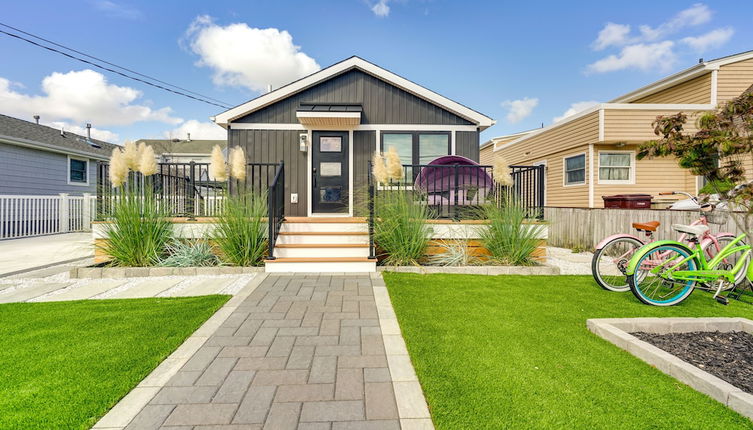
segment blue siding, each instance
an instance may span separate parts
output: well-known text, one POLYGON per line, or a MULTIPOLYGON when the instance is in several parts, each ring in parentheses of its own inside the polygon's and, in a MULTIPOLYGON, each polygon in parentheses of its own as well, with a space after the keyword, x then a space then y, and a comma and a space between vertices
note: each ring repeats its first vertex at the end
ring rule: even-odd
POLYGON ((72 195, 80 195, 84 193, 96 193, 97 160, 89 160, 88 172, 89 186, 69 185, 67 180, 68 176, 68 160, 66 155, 29 148, 0 143, 0 195, 53 195, 61 193, 68 193, 72 195))

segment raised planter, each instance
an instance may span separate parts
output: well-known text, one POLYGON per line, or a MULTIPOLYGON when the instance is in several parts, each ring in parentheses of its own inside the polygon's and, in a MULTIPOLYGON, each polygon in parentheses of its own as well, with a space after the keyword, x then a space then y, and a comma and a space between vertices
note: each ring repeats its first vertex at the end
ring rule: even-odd
POLYGON ((215 267, 105 267, 84 267, 74 268, 70 270, 69 277, 75 279, 97 279, 103 278, 146 277, 183 276, 203 276, 232 275, 264 272, 264 267, 242 267, 219 266, 215 267))
POLYGON ((557 267, 541 265, 542 266, 440 266, 378 266, 377 271, 387 271, 408 273, 429 274, 437 273, 454 274, 498 275, 559 275, 561 270, 557 267))
POLYGON ((726 332, 741 331, 753 334, 753 321, 743 318, 624 318, 620 319, 587 319, 587 326, 590 331, 630 353, 668 375, 713 398, 746 417, 753 419, 753 396, 725 381, 647 342, 641 340, 630 333, 643 332, 661 334, 712 331, 726 332))

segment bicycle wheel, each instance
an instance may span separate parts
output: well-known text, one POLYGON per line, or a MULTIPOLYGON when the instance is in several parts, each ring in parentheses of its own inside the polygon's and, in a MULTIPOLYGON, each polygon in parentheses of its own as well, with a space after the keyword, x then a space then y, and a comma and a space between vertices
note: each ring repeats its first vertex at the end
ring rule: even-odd
POLYGON ((694 258, 681 263, 679 262, 693 254, 689 249, 679 244, 664 244, 656 247, 641 257, 637 264, 635 273, 627 277, 632 293, 641 301, 646 304, 658 306, 669 306, 678 304, 688 297, 695 287, 696 281, 687 281, 675 280, 671 278, 671 273, 667 273, 669 269, 687 271, 696 270, 697 265, 694 258), (660 264, 663 268, 657 273, 650 272, 660 264))
MULTIPOLYGON (((712 242, 708 244, 704 250, 709 261, 723 248, 736 239, 736 235, 728 234, 718 235, 716 237, 718 246, 712 242)), ((718 270, 731 270, 737 263, 742 253, 736 253, 725 258, 720 264, 714 268, 718 270)), ((740 271, 736 275, 734 284, 738 285, 744 281, 746 277, 746 271, 751 259, 749 254, 746 258, 746 262, 740 271)), ((740 240, 737 245, 745 245, 745 240, 740 240)))
POLYGON ((603 247, 597 250, 594 254, 592 261, 592 274, 597 283, 603 288, 610 291, 621 292, 628 291, 630 288, 627 281, 625 270, 630 259, 638 248, 644 245, 640 240, 628 237, 620 237, 609 242, 603 247))

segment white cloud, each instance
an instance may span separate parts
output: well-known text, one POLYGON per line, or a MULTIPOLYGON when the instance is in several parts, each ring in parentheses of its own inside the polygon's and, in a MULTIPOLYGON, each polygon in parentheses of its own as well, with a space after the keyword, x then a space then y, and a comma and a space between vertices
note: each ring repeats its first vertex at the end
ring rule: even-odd
MULTIPOLYGON (((53 122, 43 124, 58 129, 63 129, 67 132, 74 133, 83 136, 87 136, 87 131, 85 127, 62 121, 53 121, 53 122)), ((119 135, 111 131, 92 127, 91 130, 91 137, 100 140, 111 143, 117 143, 119 140, 119 135)))
POLYGON ((144 121, 155 121, 173 124, 181 123, 182 119, 173 117, 171 107, 155 109, 145 105, 133 103, 142 96, 141 92, 132 88, 109 84, 104 75, 89 69, 61 73, 55 72, 43 79, 42 84, 43 95, 32 95, 21 93, 15 89, 19 85, 12 84, 8 79, 0 78, 0 111, 21 117, 30 117, 37 114, 47 121, 69 120, 78 123, 89 122, 98 126, 127 125, 144 121))
POLYGON ((630 29, 630 25, 616 24, 609 21, 600 32, 596 40, 592 44, 593 49, 598 51, 610 46, 620 46, 626 44, 629 38, 630 29))
POLYGON ((387 17, 390 12, 390 8, 388 4, 388 0, 379 0, 378 2, 372 5, 371 10, 376 16, 381 17, 387 17))
POLYGON ((647 25, 641 25, 639 29, 644 41, 650 41, 657 40, 667 36, 687 27, 697 26, 710 21, 713 12, 704 4, 700 3, 696 3, 689 8, 681 11, 669 20, 661 24, 657 27, 653 28, 647 25))
POLYGON ((702 53, 709 49, 718 47, 726 43, 731 38, 735 31, 730 27, 716 29, 697 37, 686 37, 680 40, 681 42, 689 46, 697 52, 702 53))
POLYGON ((568 109, 561 115, 553 118, 553 122, 558 122, 565 118, 583 111, 592 107, 598 104, 599 102, 591 100, 587 101, 583 101, 572 103, 568 109))
POLYGON ((192 52, 200 56, 197 65, 209 67, 214 71, 213 80, 216 85, 243 86, 255 91, 264 91, 268 85, 279 87, 321 69, 314 59, 300 51, 300 47, 294 44, 292 36, 287 31, 274 28, 263 29, 250 27, 244 23, 237 23, 224 26, 217 25, 210 16, 204 15, 196 18, 189 27, 184 38, 192 52))
POLYGON ((677 61, 677 55, 673 52, 674 41, 664 41, 659 43, 646 44, 640 43, 624 47, 618 55, 610 55, 595 62, 587 66, 587 71, 594 73, 602 73, 628 69, 637 69, 643 71, 659 70, 663 72, 671 70, 677 61))
POLYGON ((532 98, 524 97, 526 98, 515 100, 506 100, 501 103, 502 107, 508 110, 506 117, 507 121, 512 124, 518 123, 530 115, 539 102, 539 98, 532 98))
POLYGON ((220 140, 227 139, 227 131, 221 127, 212 122, 202 122, 192 119, 183 123, 178 127, 164 133, 164 138, 173 138, 186 139, 189 132, 191 135, 191 139, 197 139, 220 140))

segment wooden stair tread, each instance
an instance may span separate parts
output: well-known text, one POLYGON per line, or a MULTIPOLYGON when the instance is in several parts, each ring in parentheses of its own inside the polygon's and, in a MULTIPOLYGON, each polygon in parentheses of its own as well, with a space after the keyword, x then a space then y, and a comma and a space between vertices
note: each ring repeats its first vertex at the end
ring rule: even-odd
POLYGON ((285 222, 292 223, 366 223, 367 219, 364 217, 285 217, 285 222))
POLYGON ((282 257, 271 260, 265 260, 266 263, 274 263, 293 262, 300 263, 311 262, 315 263, 328 262, 376 262, 376 259, 371 259, 367 257, 282 257))
POLYGON ((367 248, 370 246, 367 244, 362 244, 354 243, 352 244, 276 244, 274 248, 367 248))
POLYGON ((278 235, 305 235, 328 236, 359 235, 368 235, 368 232, 284 232, 280 231, 278 235))

